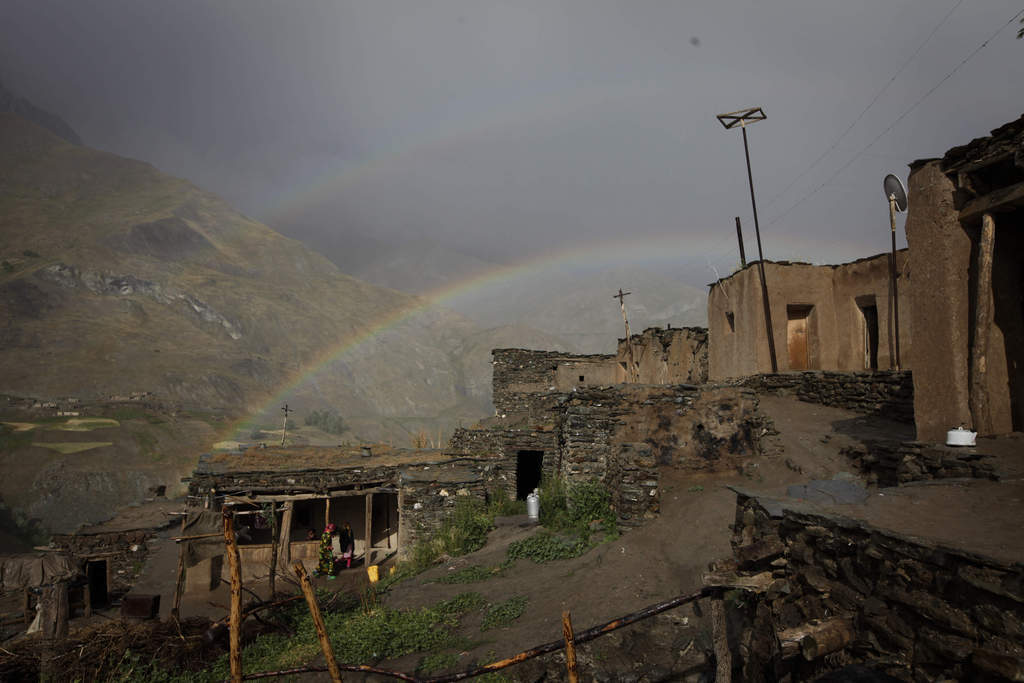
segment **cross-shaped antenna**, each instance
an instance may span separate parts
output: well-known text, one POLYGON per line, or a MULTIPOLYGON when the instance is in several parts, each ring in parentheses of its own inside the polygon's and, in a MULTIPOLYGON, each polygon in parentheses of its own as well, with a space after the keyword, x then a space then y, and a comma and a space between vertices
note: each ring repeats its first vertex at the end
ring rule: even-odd
POLYGON ((288 420, 288 415, 294 411, 290 409, 286 402, 281 409, 284 415, 284 419, 282 435, 281 446, 284 446, 286 437, 288 420))
POLYGON ((635 363, 634 354, 627 314, 624 302, 625 296, 631 295, 631 292, 625 292, 620 288, 617 295, 613 295, 613 299, 619 299, 625 328, 626 342, 628 353, 629 365, 627 378, 629 382, 637 382, 639 378, 638 375, 638 370, 635 363))
POLYGON ((746 109, 715 116, 726 129, 730 129, 738 125, 744 126, 748 123, 767 119, 761 107, 754 107, 746 109))

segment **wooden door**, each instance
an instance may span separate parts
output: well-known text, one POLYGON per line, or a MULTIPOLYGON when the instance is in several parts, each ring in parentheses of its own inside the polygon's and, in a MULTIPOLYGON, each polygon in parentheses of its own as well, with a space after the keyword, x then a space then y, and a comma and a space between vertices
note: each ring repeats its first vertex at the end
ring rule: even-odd
POLYGON ((789 370, 804 370, 809 368, 808 357, 807 332, 807 324, 809 309, 788 310, 787 329, 787 336, 789 356, 789 370))

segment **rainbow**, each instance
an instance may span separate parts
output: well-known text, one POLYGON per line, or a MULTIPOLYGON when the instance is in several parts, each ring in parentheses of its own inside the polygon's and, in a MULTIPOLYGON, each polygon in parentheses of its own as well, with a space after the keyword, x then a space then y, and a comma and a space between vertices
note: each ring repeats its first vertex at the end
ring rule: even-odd
MULTIPOLYGON (((715 278, 709 262, 700 261, 702 252, 720 244, 719 237, 690 237, 678 234, 651 237, 641 240, 617 240, 554 250, 516 264, 496 267, 445 285, 423 295, 411 297, 408 305, 393 310, 368 324, 364 329, 325 348, 270 392, 270 396, 248 415, 232 423, 219 438, 226 439, 233 435, 249 421, 253 415, 258 415, 283 402, 289 394, 316 376, 323 368, 372 343, 381 335, 417 315, 435 308, 445 308, 462 296, 471 295, 477 296, 492 289, 496 297, 514 290, 517 283, 528 281, 548 273, 607 268, 642 267, 674 261, 682 267, 701 271, 704 279, 709 282, 715 278), (691 254, 694 258, 686 259, 685 254, 691 254)), ((831 252, 851 253, 853 259, 863 254, 863 244, 834 243, 829 246, 831 252)), ((776 240, 778 251, 791 254, 803 252, 807 246, 803 241, 776 240)), ((710 229, 703 234, 712 234, 710 229)))

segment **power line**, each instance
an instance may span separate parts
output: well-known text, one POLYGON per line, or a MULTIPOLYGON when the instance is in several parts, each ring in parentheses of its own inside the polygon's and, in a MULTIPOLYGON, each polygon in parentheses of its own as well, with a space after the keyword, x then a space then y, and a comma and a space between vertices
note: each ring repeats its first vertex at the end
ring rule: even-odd
POLYGON ((958 64, 906 110, 891 124, 869 143, 858 151, 855 155, 813 190, 807 193, 782 213, 770 221, 769 225, 773 225, 790 213, 805 201, 825 187, 835 178, 864 154, 869 149, 894 128, 966 64, 1002 31, 1024 13, 1022 9, 1002 25, 958 64))
POLYGON ((870 102, 824 152, 788 185, 782 191, 778 193, 766 204, 766 208, 771 206, 794 186, 827 156, 831 153, 860 120, 868 112, 915 58, 929 41, 946 22, 956 9, 962 4, 963 0, 958 0, 931 32, 899 69, 875 95, 870 102))

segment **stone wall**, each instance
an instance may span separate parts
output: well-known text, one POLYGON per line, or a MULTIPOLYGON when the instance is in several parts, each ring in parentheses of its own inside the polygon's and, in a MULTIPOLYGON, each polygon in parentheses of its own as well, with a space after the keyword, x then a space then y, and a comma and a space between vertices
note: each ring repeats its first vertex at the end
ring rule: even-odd
MULTIPOLYGON (((702 327, 664 328, 653 327, 631 337, 635 361, 638 367, 639 384, 700 384, 708 381, 708 330, 702 327)), ((621 363, 628 363, 628 347, 622 338, 618 344, 617 360, 621 363)))
POLYGON ((576 355, 550 351, 540 351, 521 349, 493 349, 492 399, 497 415, 543 412, 547 406, 545 398, 558 392, 558 369, 561 364, 592 363, 601 365, 615 362, 615 357, 608 355, 576 355))
POLYGON ((752 375, 742 380, 742 384, 762 392, 780 395, 792 395, 803 401, 847 409, 867 415, 879 415, 894 420, 909 423, 914 423, 914 392, 911 371, 844 372, 822 371, 805 371, 807 372, 752 375))
POLYGON ((736 634, 743 659, 743 681, 813 680, 826 671, 858 662, 907 681, 956 680, 1018 680, 1024 665, 1024 567, 883 530, 846 517, 788 509, 774 509, 743 493, 739 494, 733 541, 736 569, 748 575, 770 573, 772 580, 756 604, 744 604, 745 624, 736 634), (853 634, 848 643, 808 662, 798 649, 788 657, 777 636, 789 629, 839 617, 851 620, 853 634))
POLYGON ((879 441, 870 440, 858 445, 847 447, 841 451, 864 476, 868 484, 883 486, 895 486, 909 482, 951 478, 967 478, 998 479, 992 457, 972 447, 954 447, 918 442, 879 441))
POLYGON ((133 530, 85 534, 59 534, 51 536, 51 545, 69 554, 82 564, 83 574, 87 560, 105 560, 108 564, 108 593, 113 597, 117 597, 128 592, 141 571, 149 552, 148 541, 155 535, 152 530, 137 529, 133 530))
POLYGON ((398 545, 400 558, 404 559, 418 541, 427 539, 435 533, 454 509, 459 499, 469 497, 484 501, 500 472, 493 462, 466 459, 438 466, 411 466, 403 470, 399 500, 400 530, 398 545))

